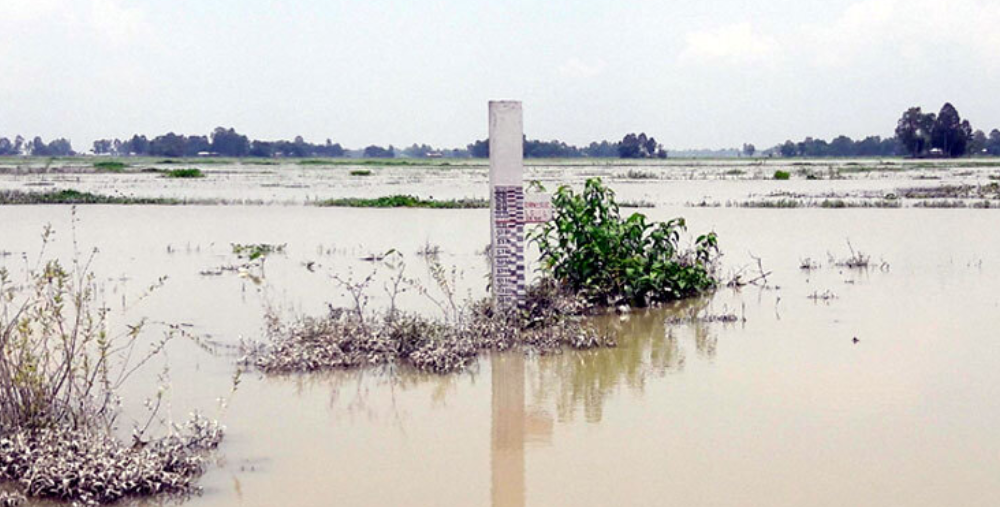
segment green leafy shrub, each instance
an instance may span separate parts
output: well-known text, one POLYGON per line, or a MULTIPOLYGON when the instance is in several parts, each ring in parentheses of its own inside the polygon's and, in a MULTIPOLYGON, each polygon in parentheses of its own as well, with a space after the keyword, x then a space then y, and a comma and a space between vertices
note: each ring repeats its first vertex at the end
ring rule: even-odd
POLYGON ((185 169, 177 169, 171 170, 165 173, 166 177, 173 178, 200 178, 204 177, 204 173, 200 169, 196 168, 187 168, 185 169))
POLYGON ((714 276, 714 260, 718 253, 716 234, 710 233, 698 237, 693 250, 683 252, 678 245, 680 235, 686 228, 684 218, 678 218, 665 222, 649 222, 644 214, 635 213, 625 219, 621 217, 613 191, 603 185, 600 179, 589 179, 582 193, 578 194, 566 186, 560 187, 553 197, 554 220, 543 224, 530 235, 530 240, 539 246, 543 269, 568 288, 580 294, 593 304, 642 306, 694 296, 713 288, 717 282, 714 276))
POLYGON ((791 176, 790 172, 786 171, 778 170, 776 170, 773 176, 775 180, 789 180, 791 176))

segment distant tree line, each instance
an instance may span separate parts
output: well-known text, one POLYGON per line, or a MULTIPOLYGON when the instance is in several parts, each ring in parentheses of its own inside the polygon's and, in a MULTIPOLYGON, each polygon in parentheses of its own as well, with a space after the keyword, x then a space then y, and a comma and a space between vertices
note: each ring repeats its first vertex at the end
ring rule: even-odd
POLYGON ((306 142, 300 135, 292 141, 270 141, 250 140, 247 136, 240 134, 231 128, 218 127, 208 136, 188 136, 170 133, 149 139, 143 135, 135 135, 127 140, 113 139, 102 139, 94 142, 92 152, 98 155, 137 156, 189 157, 200 156, 255 157, 340 157, 346 155, 342 145, 333 143, 328 139, 325 144, 314 144, 306 142))
MULTIPOLYGON (((583 147, 574 146, 558 140, 546 141, 525 139, 523 143, 523 157, 528 158, 578 158, 582 157, 597 158, 667 158, 667 153, 662 146, 653 137, 649 137, 644 133, 637 134, 629 132, 620 142, 611 142, 607 141, 593 142, 583 147)), ((489 145, 488 140, 478 140, 471 144, 467 145, 466 151, 471 158, 485 158, 489 156, 489 145)))
MULTIPOLYGON (((968 120, 963 120, 953 105, 946 102, 938 114, 923 113, 920 107, 908 108, 897 122, 894 137, 870 136, 857 140, 841 135, 830 141, 808 137, 799 142, 787 141, 760 153, 753 144, 743 144, 742 149, 722 150, 698 150, 684 153, 697 155, 716 154, 753 156, 758 155, 790 157, 885 157, 898 156, 927 157, 1000 156, 1000 130, 994 128, 988 135, 981 130, 974 130, 968 120)), ((386 147, 372 145, 356 150, 348 150, 328 139, 323 143, 308 143, 300 135, 291 141, 284 140, 272 141, 252 140, 230 128, 217 127, 211 134, 186 136, 171 132, 151 139, 138 134, 126 139, 103 139, 94 141, 91 151, 96 155, 174 157, 218 156, 235 157, 282 157, 303 158, 307 157, 424 158, 485 158, 489 156, 489 140, 477 140, 464 148, 440 149, 424 144, 416 144, 400 150, 391 145, 386 147)), ((628 133, 619 141, 601 141, 578 147, 559 140, 544 141, 524 139, 524 157, 529 158, 666 158, 668 153, 654 138, 643 133, 628 133)), ((0 156, 69 156, 76 155, 69 140, 60 138, 46 143, 38 136, 27 142, 21 135, 12 140, 0 136, 0 156)))
POLYGON ((808 137, 797 143, 790 140, 771 149, 770 152, 785 157, 872 157, 876 156, 887 157, 901 155, 901 148, 895 138, 888 138, 884 139, 879 136, 869 136, 860 140, 853 140, 846 136, 841 135, 829 142, 825 140, 808 137))
POLYGON ((870 136, 860 140, 853 140, 846 136, 839 136, 830 142, 809 137, 797 143, 789 140, 769 150, 769 154, 787 157, 853 157, 890 156, 931 157, 1000 156, 1000 130, 994 128, 988 135, 981 130, 974 130, 968 120, 963 120, 954 106, 946 102, 938 114, 922 112, 920 107, 909 108, 898 121, 893 137, 883 139, 878 136, 870 136))
POLYGON ((36 136, 33 140, 26 142, 22 136, 16 136, 13 141, 5 137, 0 137, 0 156, 14 156, 21 155, 44 156, 68 156, 75 155, 69 140, 62 138, 56 139, 46 143, 39 137, 36 136))

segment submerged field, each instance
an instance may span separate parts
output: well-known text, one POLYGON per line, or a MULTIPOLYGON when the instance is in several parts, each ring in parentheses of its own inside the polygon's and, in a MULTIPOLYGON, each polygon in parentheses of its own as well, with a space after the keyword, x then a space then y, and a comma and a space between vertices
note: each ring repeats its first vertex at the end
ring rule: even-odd
MULTIPOLYGON (((743 505, 984 505, 1000 503, 1000 348, 995 345, 1000 316, 1000 216, 996 186, 1000 168, 989 161, 672 161, 649 163, 530 161, 526 176, 552 188, 601 175, 623 200, 652 204, 642 211, 659 221, 684 215, 692 232, 715 230, 724 253, 722 279, 757 279, 759 258, 767 278, 741 288, 722 287, 712 296, 629 314, 598 315, 593 322, 619 337, 617 348, 547 355, 493 354, 463 373, 439 377, 407 370, 361 370, 269 377, 246 371, 232 392, 242 342, 262 339, 267 306, 289 315, 318 315, 352 300, 330 276, 365 278, 387 250, 402 252, 408 275, 434 287, 425 254, 434 247, 443 266, 455 266, 460 297, 485 296, 489 210, 321 207, 320 202, 405 195, 427 200, 480 202, 488 196, 486 165, 426 166, 333 163, 275 164, 127 161, 127 167, 96 168, 90 159, 59 162, 0 159, 0 192, 78 192, 118 198, 77 207, 75 228, 69 204, 0 205, 0 265, 15 273, 37 255, 45 223, 57 230, 51 251, 65 257, 97 247, 94 268, 111 311, 127 308, 125 317, 178 323, 201 339, 176 341, 125 389, 124 414, 140 419, 145 400, 165 385, 166 415, 179 420, 195 409, 227 425, 227 436, 201 484, 206 491, 184 505, 606 505, 611 498, 624 505, 743 505), (232 244, 283 245, 268 256, 264 269, 242 269, 232 244), (166 178, 163 170, 198 167, 203 178, 166 178), (853 249, 871 257, 867 268, 843 265, 853 249), (140 294, 165 275, 164 287, 140 302, 140 294), (790 172, 790 180, 774 180, 778 169, 790 172)), ((429 315, 441 312, 427 296, 407 292, 398 304, 429 315)), ((386 270, 378 271, 370 304, 385 305, 386 270)))

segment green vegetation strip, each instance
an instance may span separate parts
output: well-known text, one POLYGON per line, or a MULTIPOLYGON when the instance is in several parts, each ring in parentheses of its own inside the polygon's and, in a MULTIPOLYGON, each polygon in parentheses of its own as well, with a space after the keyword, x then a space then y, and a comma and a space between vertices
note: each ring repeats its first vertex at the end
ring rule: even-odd
POLYGON ((57 205, 61 204, 84 205, 94 204, 117 205, 262 205, 264 201, 254 200, 199 199, 158 197, 114 196, 96 194, 68 189, 43 192, 25 192, 17 190, 0 190, 0 205, 57 205))
POLYGON ((105 161, 95 162, 93 165, 95 168, 101 171, 117 172, 121 172, 129 165, 125 163, 120 161, 108 160, 110 161, 105 161))
POLYGON ((164 176, 171 178, 203 178, 205 175, 200 169, 196 168, 187 168, 185 169, 177 169, 168 171, 164 176))
POLYGON ((410 195, 394 195, 374 198, 341 198, 318 201, 314 205, 325 207, 386 208, 422 208, 445 209, 460 209, 489 208, 489 201, 482 199, 472 199, 442 200, 424 199, 410 195))

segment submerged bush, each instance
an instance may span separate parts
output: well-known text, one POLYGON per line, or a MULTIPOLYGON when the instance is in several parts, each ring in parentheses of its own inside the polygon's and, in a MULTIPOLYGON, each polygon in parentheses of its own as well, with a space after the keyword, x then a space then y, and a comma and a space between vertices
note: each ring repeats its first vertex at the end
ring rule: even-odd
POLYGON ((373 312, 366 309, 368 287, 373 274, 359 282, 336 279, 352 296, 355 303, 352 308, 332 307, 326 316, 315 318, 308 317, 284 323, 273 311, 268 312, 267 341, 247 347, 242 363, 270 374, 276 374, 399 364, 434 373, 449 373, 467 368, 482 352, 507 350, 520 347, 545 353, 559 351, 566 347, 581 349, 615 346, 612 339, 584 321, 582 314, 590 306, 575 294, 568 293, 551 280, 545 280, 529 288, 526 303, 522 309, 510 313, 495 312, 489 299, 461 302, 454 301, 455 289, 434 255, 427 255, 432 276, 441 288, 442 296, 432 296, 423 288, 403 276, 402 267, 389 285, 393 287, 390 297, 394 301, 399 292, 414 290, 428 296, 443 312, 442 319, 397 310, 394 303, 383 312, 373 312))
POLYGON ((599 179, 589 179, 582 193, 577 194, 567 186, 560 187, 553 197, 554 219, 542 224, 529 237, 540 248, 542 269, 557 281, 594 304, 602 306, 620 305, 644 306, 693 296, 713 288, 716 284, 713 272, 718 240, 713 232, 699 236, 692 251, 681 251, 678 245, 680 235, 686 228, 684 218, 677 218, 667 222, 649 222, 644 214, 635 213, 625 219, 621 217, 613 191, 603 185, 599 179))
MULTIPOLYGON (((54 233, 48 227, 43 234, 43 250, 34 266, 28 265, 24 280, 16 283, 8 272, 0 267, 0 481, 11 482, 29 496, 95 504, 110 502, 131 496, 195 490, 194 480, 203 470, 203 451, 217 445, 223 434, 219 425, 197 417, 185 428, 173 428, 166 437, 149 438, 146 434, 160 404, 153 406, 146 426, 134 428, 132 445, 121 442, 113 435, 120 407, 119 390, 138 369, 160 353, 179 328, 165 324, 163 338, 150 344, 149 352, 140 352, 139 343, 150 325, 144 320, 118 328, 112 324, 109 308, 98 300, 102 291, 89 267, 94 258, 74 258, 70 264, 44 259, 45 248, 54 233)), ((149 288, 150 293, 162 284, 163 278, 149 288)))

